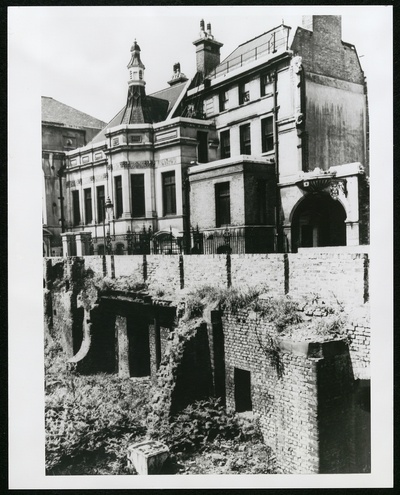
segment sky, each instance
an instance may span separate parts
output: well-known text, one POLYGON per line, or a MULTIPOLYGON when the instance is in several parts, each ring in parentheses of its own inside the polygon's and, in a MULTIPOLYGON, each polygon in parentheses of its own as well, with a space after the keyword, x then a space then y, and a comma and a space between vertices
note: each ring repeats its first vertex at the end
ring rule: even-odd
POLYGON ((379 88, 379 73, 376 69, 376 57, 386 63, 390 61, 383 48, 392 34, 378 14, 385 9, 381 7, 329 7, 316 9, 308 7, 261 7, 257 6, 235 7, 216 7, 39 7, 11 10, 13 25, 9 31, 9 41, 16 50, 16 56, 25 61, 30 74, 34 73, 39 80, 41 95, 52 97, 75 108, 107 122, 123 107, 127 93, 127 67, 130 57, 130 48, 135 38, 141 47, 142 60, 146 67, 146 92, 150 94, 165 87, 172 74, 172 67, 175 62, 180 62, 182 71, 190 78, 195 74, 195 48, 192 43, 198 36, 200 19, 211 22, 214 38, 224 44, 221 50, 221 60, 231 53, 236 46, 269 30, 283 22, 292 27, 293 35, 297 25, 301 25, 301 16, 313 13, 342 14, 342 39, 355 45, 370 85, 370 93, 373 98, 377 80, 379 88), (27 34, 21 37, 21 31, 27 34))
MULTIPOLYGON (((389 487, 393 468, 389 457, 392 450, 391 422, 392 360, 392 288, 393 266, 392 235, 393 99, 392 8, 375 6, 295 7, 227 7, 159 7, 9 7, 8 12, 8 232, 9 254, 8 263, 9 387, 10 428, 9 447, 10 465, 9 478, 10 488, 116 488, 116 481, 106 477, 65 477, 44 477, 43 360, 42 227, 41 120, 41 96, 49 96, 101 120, 107 122, 124 106, 127 93, 127 66, 133 41, 137 38, 145 67, 146 92, 150 94, 167 86, 174 63, 180 62, 182 71, 191 78, 195 71, 195 48, 192 43, 198 36, 200 19, 211 22, 214 37, 222 43, 221 58, 225 58, 240 44, 284 22, 294 28, 301 23, 301 15, 325 14, 342 15, 342 40, 355 45, 368 82, 370 122, 371 215, 370 280, 372 328, 378 330, 379 338, 374 338, 372 367, 373 469, 372 475, 311 477, 307 475, 268 479, 268 487, 389 487)), ((202 480, 200 487, 265 488, 266 479, 254 477, 243 482, 241 476, 222 481, 202 480)), ((154 488, 154 481, 146 477, 118 477, 118 488, 154 488)), ((187 477, 169 477, 160 487, 188 488, 187 477)))

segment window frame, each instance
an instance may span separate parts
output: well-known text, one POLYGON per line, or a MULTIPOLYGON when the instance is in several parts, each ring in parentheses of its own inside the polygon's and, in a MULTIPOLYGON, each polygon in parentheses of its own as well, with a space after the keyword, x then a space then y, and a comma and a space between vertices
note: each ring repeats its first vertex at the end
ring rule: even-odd
POLYGON ((243 155, 251 155, 251 127, 250 123, 247 123, 240 126, 239 125, 240 143, 240 154, 243 155), (246 140, 246 134, 248 130, 248 137, 246 140), (247 152, 247 148, 248 146, 248 150, 247 152))
POLYGON ((251 101, 250 88, 250 82, 248 81, 240 84, 239 85, 239 105, 242 105, 251 101))
POLYGON ((105 187, 104 185, 96 186, 97 211, 97 223, 101 223, 105 221, 105 187))
POLYGON ((219 94, 219 111, 221 112, 225 111, 229 109, 229 91, 227 90, 222 90, 219 94))
POLYGON ((85 223, 90 225, 93 221, 93 212, 92 191, 92 187, 84 189, 84 205, 85 223))
POLYGON ((221 131, 220 134, 220 145, 221 159, 230 158, 231 156, 230 135, 230 129, 226 129, 228 130, 221 131), (225 144, 227 140, 228 144, 225 144))
POLYGON ((169 216, 176 215, 177 211, 176 204, 176 175, 175 170, 172 170, 161 173, 162 195, 163 217, 169 216), (166 182, 170 180, 172 178, 171 182, 166 182))
POLYGON ((273 116, 268 116, 268 117, 261 119, 261 137, 262 153, 266 153, 274 151, 274 120, 273 116), (270 124, 271 132, 266 133, 267 128, 270 124), (267 144, 270 143, 270 145, 267 144))
POLYGON ((72 193, 72 214, 73 226, 79 226, 81 222, 80 205, 80 203, 79 190, 73 190, 72 193))
POLYGON ((261 74, 260 79, 260 93, 261 97, 265 96, 271 93, 273 91, 272 90, 267 92, 266 90, 267 86, 272 85, 273 83, 273 78, 272 73, 269 72, 261 74), (268 79, 268 82, 265 81, 268 79))
POLYGON ((115 214, 117 219, 122 217, 123 211, 123 198, 122 179, 122 175, 119 175, 114 177, 114 181, 115 201, 115 214))
POLYGON ((214 183, 215 206, 215 224, 217 228, 231 225, 231 211, 230 188, 230 181, 226 181, 222 182, 214 183))
POLYGON ((141 173, 137 174, 130 174, 131 198, 131 213, 133 218, 141 218, 145 217, 146 213, 145 183, 145 173, 141 173))

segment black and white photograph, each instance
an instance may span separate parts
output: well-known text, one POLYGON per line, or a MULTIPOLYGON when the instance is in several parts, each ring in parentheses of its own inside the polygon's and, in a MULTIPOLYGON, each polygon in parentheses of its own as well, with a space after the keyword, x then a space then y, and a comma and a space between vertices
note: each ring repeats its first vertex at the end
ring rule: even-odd
POLYGON ((8 11, 9 163, 9 488, 240 488, 391 487, 393 483, 392 340, 392 111, 392 7, 375 6, 224 6, 9 7, 8 11))

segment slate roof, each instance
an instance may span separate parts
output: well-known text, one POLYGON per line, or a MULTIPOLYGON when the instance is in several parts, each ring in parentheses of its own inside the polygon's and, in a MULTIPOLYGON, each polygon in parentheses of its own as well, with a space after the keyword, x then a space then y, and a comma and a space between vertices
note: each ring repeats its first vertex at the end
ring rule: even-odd
POLYGON ((102 129, 106 124, 106 123, 74 108, 49 97, 42 96, 41 100, 42 114, 42 122, 62 125, 69 127, 83 127, 97 129, 102 129))
MULTIPOLYGON (((147 96, 145 102, 146 111, 150 111, 152 123, 164 121, 175 104, 187 83, 186 81, 169 87, 147 96)), ((90 144, 94 144, 106 140, 105 135, 106 129, 118 126, 123 122, 126 106, 126 104, 113 118, 93 139, 90 144)))

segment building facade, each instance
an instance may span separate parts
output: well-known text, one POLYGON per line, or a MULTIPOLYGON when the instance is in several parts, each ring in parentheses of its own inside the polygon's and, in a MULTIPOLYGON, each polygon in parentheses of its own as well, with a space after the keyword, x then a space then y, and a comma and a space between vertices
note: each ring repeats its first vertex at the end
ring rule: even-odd
POLYGON ((104 127, 105 123, 58 101, 49 97, 42 97, 41 101, 42 109, 42 160, 43 194, 42 217, 43 229, 43 255, 48 256, 56 256, 61 254, 61 234, 66 230, 65 181, 65 156, 67 151, 86 145, 104 127))
POLYGON ((221 43, 214 38, 210 26, 201 21, 199 36, 193 43, 196 48, 196 73, 191 80, 181 73, 179 64, 175 64, 169 87, 152 95, 145 95, 145 68, 138 43, 133 43, 127 74, 128 89, 126 105, 106 127, 87 145, 69 152, 66 171, 68 232, 64 237, 66 254, 82 254, 112 252, 116 254, 190 252, 294 252, 303 247, 358 245, 368 243, 368 108, 365 78, 354 46, 341 41, 341 16, 307 16, 294 34, 283 24, 239 46, 221 63, 220 56, 221 43))

